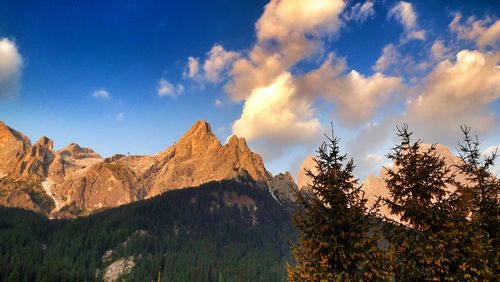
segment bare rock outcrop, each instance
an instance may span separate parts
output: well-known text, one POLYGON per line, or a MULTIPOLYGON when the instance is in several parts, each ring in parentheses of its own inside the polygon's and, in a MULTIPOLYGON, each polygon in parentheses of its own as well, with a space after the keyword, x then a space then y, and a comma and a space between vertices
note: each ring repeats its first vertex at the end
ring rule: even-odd
POLYGON ((28 181, 42 181, 46 176, 48 172, 48 166, 54 157, 52 149, 53 143, 50 139, 43 137, 32 146, 30 140, 23 134, 8 127, 4 123, 0 122, 0 161, 0 176, 6 176, 13 179, 20 179, 28 181))
POLYGON ((312 184, 312 180, 308 175, 307 177, 306 170, 309 169, 314 173, 318 172, 316 170, 316 163, 313 156, 311 155, 310 155, 305 158, 300 167, 298 172, 297 173, 297 186, 298 186, 300 190, 311 185, 312 184))
POLYGON ((225 145, 221 144, 211 129, 210 125, 204 121, 199 121, 180 138, 178 142, 152 158, 138 159, 139 163, 143 161, 148 164, 149 168, 136 164, 130 166, 141 169, 145 182, 150 187, 148 197, 154 196, 168 190, 196 186, 211 181, 236 178, 246 172, 254 180, 261 183, 267 183, 271 178, 270 174, 265 169, 262 158, 248 149, 245 139, 232 136, 225 145))
POLYGON ((296 199, 295 192, 298 188, 291 174, 288 171, 284 173, 280 173, 274 177, 269 183, 269 187, 270 191, 280 203, 293 203, 296 199))
POLYGON ((56 185, 52 188, 52 192, 60 198, 63 203, 59 209, 70 209, 74 214, 81 215, 85 215, 97 210, 118 206, 124 204, 133 202, 144 198, 144 188, 140 183, 138 178, 132 170, 123 164, 115 163, 100 162, 66 177, 64 181, 56 185))
POLYGON ((15 180, 8 178, 0 178, 0 205, 3 206, 18 208, 29 210, 40 213, 47 214, 53 209, 55 205, 52 199, 44 193, 42 186, 35 182, 28 182, 20 180, 15 180))
POLYGON ((262 158, 249 149, 244 139, 233 136, 223 146, 212 131, 210 125, 204 121, 198 121, 174 144, 158 154, 145 156, 133 156, 117 155, 104 159, 92 150, 73 143, 62 149, 54 152, 52 140, 42 136, 33 146, 27 137, 0 122, 0 179, 4 178, 33 184, 46 198, 52 200, 52 210, 42 209, 34 199, 32 191, 28 194, 26 189, 14 189, 14 184, 7 186, 0 182, 0 205, 13 206, 44 212, 52 217, 63 217, 85 215, 101 209, 114 207, 157 195, 169 190, 197 186, 207 182, 228 179, 250 178, 265 187, 272 179, 271 174, 265 169, 262 158))
POLYGON ((110 282, 117 281, 124 276, 130 273, 135 265, 135 258, 132 256, 127 257, 121 258, 115 261, 106 268, 104 273, 103 280, 106 282, 110 282))

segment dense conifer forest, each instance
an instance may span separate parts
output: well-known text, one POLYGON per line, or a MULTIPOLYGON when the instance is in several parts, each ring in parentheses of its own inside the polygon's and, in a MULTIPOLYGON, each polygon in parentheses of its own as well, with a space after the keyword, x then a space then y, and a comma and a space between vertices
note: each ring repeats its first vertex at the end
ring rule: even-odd
POLYGON ((194 188, 171 191, 157 197, 74 220, 50 220, 39 214, 18 209, 0 208, 0 281, 87 281, 102 280, 106 267, 118 259, 132 256, 136 263, 130 274, 124 277, 125 281, 157 281, 159 275, 163 281, 286 281, 286 264, 290 257, 290 241, 294 235, 288 212, 265 190, 250 182, 223 181, 210 183, 194 188))

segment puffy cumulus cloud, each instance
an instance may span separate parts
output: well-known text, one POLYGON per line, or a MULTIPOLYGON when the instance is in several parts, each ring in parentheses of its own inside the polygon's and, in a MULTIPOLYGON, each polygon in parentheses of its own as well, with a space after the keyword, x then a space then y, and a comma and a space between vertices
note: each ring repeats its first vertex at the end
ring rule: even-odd
POLYGON ((243 100, 249 96, 253 89, 267 85, 283 72, 287 71, 298 62, 308 57, 322 49, 322 39, 332 35, 341 27, 341 20, 340 16, 346 6, 343 0, 321 0, 311 1, 289 0, 273 0, 266 6, 263 14, 256 23, 257 42, 248 56, 237 60, 233 65, 230 72, 231 79, 225 88, 234 100, 239 101, 243 100))
POLYGON ((192 79, 198 82, 205 82, 218 83, 226 76, 229 69, 233 63, 240 55, 238 52, 224 50, 224 47, 218 44, 214 44, 210 51, 206 54, 206 58, 201 66, 199 58, 189 57, 185 69, 182 77, 192 79))
POLYGON ((436 60, 441 60, 446 58, 447 57, 448 57, 449 50, 448 49, 445 45, 443 40, 435 40, 432 45, 430 50, 432 58, 436 60))
POLYGON ((174 85, 165 79, 160 79, 157 89, 157 93, 159 97, 169 96, 170 97, 176 97, 179 95, 183 94, 184 90, 184 86, 180 84, 174 85))
POLYGON ((365 76, 354 70, 344 74, 345 68, 345 61, 340 59, 338 63, 334 63, 334 55, 332 52, 326 61, 317 69, 312 71, 304 76, 297 79, 298 81, 300 92, 313 93, 334 102, 335 106, 334 115, 347 126, 353 127, 368 121, 373 117, 377 109, 389 102, 391 96, 404 90, 401 78, 386 76, 380 73, 376 73, 371 76, 365 76))
POLYGON ((257 37, 260 42, 271 40, 275 41, 283 47, 294 47, 287 44, 291 41, 289 40, 307 41, 306 35, 319 36, 337 30, 340 26, 340 19, 338 17, 345 7, 344 1, 340 0, 322 0, 308 1, 286 0, 272 0, 266 7, 263 14, 256 23, 257 37))
POLYGON ((500 69, 498 65, 500 61, 500 52, 492 53, 483 53, 479 51, 463 50, 457 53, 455 62, 445 60, 436 65, 426 78, 419 95, 408 102, 406 113, 401 120, 409 123, 420 136, 430 138, 449 144, 456 142, 459 132, 459 125, 464 124, 471 126, 481 134, 487 133, 497 127, 499 115, 490 111, 489 106, 500 99, 500 69))
POLYGON ((411 40, 415 39, 420 40, 425 40, 426 35, 424 30, 419 29, 417 22, 417 15, 411 3, 403 1, 400 1, 389 10, 388 17, 393 17, 399 21, 403 26, 405 30, 405 40, 411 40))
POLYGON ((417 17, 415 12, 414 12, 412 4, 404 1, 400 1, 390 9, 389 14, 390 17, 394 17, 403 24, 404 28, 408 30, 414 29, 416 27, 417 21, 417 17))
POLYGON ((321 127, 320 123, 315 117, 310 103, 302 99, 297 99, 296 86, 290 73, 284 73, 279 76, 269 85, 264 87, 256 88, 245 102, 243 107, 243 111, 240 118, 234 122, 232 129, 234 134, 245 138, 250 141, 262 139, 266 139, 269 145, 275 145, 282 146, 307 142, 314 138, 320 131, 321 127))
POLYGON ((225 72, 232 63, 239 55, 238 53, 231 51, 226 51, 221 45, 215 44, 209 52, 208 57, 205 61, 203 67, 205 74, 206 80, 213 82, 217 82, 221 79, 221 75, 225 72))
POLYGON ((200 66, 199 59, 195 58, 190 56, 189 58, 188 56, 188 61, 186 66, 186 70, 184 71, 183 76, 188 78, 195 79, 199 73, 200 69, 200 66))
POLYGON ((217 107, 223 107, 224 105, 225 104, 221 101, 223 100, 217 99, 216 99, 214 103, 214 106, 217 107))
POLYGON ((373 68, 375 71, 380 72, 384 72, 385 70, 401 61, 401 55, 397 48, 394 44, 389 44, 384 47, 381 55, 377 60, 373 68))
POLYGON ((98 90, 97 90, 92 93, 92 97, 99 99, 110 99, 111 97, 108 91, 104 89, 100 89, 98 90))
POLYGON ((499 46, 500 38, 500 20, 493 21, 489 16, 484 19, 478 20, 474 16, 468 17, 464 24, 462 21, 462 16, 460 13, 456 13, 452 21, 449 25, 449 28, 456 34, 459 39, 474 41, 479 48, 483 48, 487 46, 499 46))
POLYGON ((347 21, 354 21, 362 23, 374 17, 375 16, 374 3, 370 0, 368 0, 363 3, 359 2, 352 6, 350 10, 345 12, 343 16, 347 21))
POLYGON ((20 54, 16 45, 13 41, 5 38, 0 38, 0 99, 8 97, 18 92, 19 86, 19 81, 21 76, 23 61, 21 54, 20 54))

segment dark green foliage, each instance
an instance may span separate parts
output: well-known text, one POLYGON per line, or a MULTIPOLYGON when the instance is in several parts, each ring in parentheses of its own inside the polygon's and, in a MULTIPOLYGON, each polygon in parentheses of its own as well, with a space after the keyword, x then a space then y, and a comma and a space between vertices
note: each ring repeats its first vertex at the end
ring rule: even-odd
POLYGON ((388 174, 386 182, 390 197, 382 199, 392 214, 397 216, 401 219, 401 223, 395 222, 391 225, 386 225, 385 234, 394 257, 395 272, 397 281, 480 281, 491 280, 493 274, 488 265, 485 255, 491 247, 483 241, 483 235, 468 218, 469 212, 466 203, 466 198, 475 193, 467 189, 461 189, 462 184, 458 182, 452 166, 446 164, 444 158, 438 155, 434 144, 428 149, 421 148, 421 141, 412 142, 410 133, 406 124, 402 128, 398 128, 398 135, 401 139, 401 143, 395 147, 387 157, 395 163, 395 169, 388 169, 388 174))
POLYGON ((366 202, 361 187, 353 175, 354 166, 352 159, 348 161, 346 155, 341 155, 337 138, 328 138, 329 143, 325 143, 319 148, 316 163, 317 173, 312 173, 309 169, 307 173, 313 180, 312 187, 312 194, 297 193, 298 208, 294 217, 294 222, 299 232, 299 244, 293 247, 293 255, 297 265, 289 266, 289 279, 293 281, 356 281, 389 280, 392 274, 388 256, 380 246, 376 234, 377 221, 368 217, 369 213, 365 206, 366 202))
POLYGON ((461 184, 458 190, 461 200, 460 205, 465 212, 470 218, 472 228, 480 241, 476 243, 476 248, 481 247, 481 256, 487 267, 475 268, 487 273, 490 272, 495 276, 494 280, 499 280, 500 266, 500 255, 499 251, 500 237, 500 180, 490 172, 490 168, 493 167, 497 155, 496 151, 487 156, 483 157, 479 148, 480 143, 477 137, 472 138, 469 127, 462 126, 462 130, 464 134, 463 143, 459 143, 458 147, 461 159, 460 163, 456 165, 459 172, 466 177, 467 182, 461 184))
POLYGON ((37 214, 17 209, 0 208, 0 281, 89 281, 100 280, 106 267, 115 260, 122 257, 135 256, 136 265, 131 273, 125 277, 125 281, 156 281, 160 272, 162 281, 286 281, 286 263, 289 257, 289 242, 294 233, 289 221, 289 215, 267 192, 257 187, 232 181, 210 183, 194 188, 172 191, 151 199, 112 209, 87 217, 74 220, 49 220, 37 214), (106 250, 114 250, 109 259, 101 259, 106 250))

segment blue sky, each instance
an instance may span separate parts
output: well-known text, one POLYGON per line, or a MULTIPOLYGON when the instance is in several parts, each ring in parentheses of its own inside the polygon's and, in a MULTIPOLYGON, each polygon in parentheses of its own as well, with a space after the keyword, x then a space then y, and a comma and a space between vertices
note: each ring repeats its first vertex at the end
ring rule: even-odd
POLYGON ((375 171, 386 161, 381 157, 394 142, 394 126, 406 121, 425 142, 439 142, 453 147, 459 137, 459 124, 470 124, 483 140, 484 149, 500 145, 499 121, 500 111, 499 68, 500 8, 496 1, 340 1, 336 0, 224 1, 0 1, 0 120, 26 134, 34 141, 44 134, 54 140, 56 149, 73 142, 93 149, 105 156, 117 153, 151 154, 162 150, 177 140, 196 120, 206 119, 223 143, 232 133, 245 137, 253 149, 263 155, 267 167, 274 173, 289 170, 295 173, 302 160, 320 144, 331 123, 347 151, 356 158, 361 176, 375 171))

